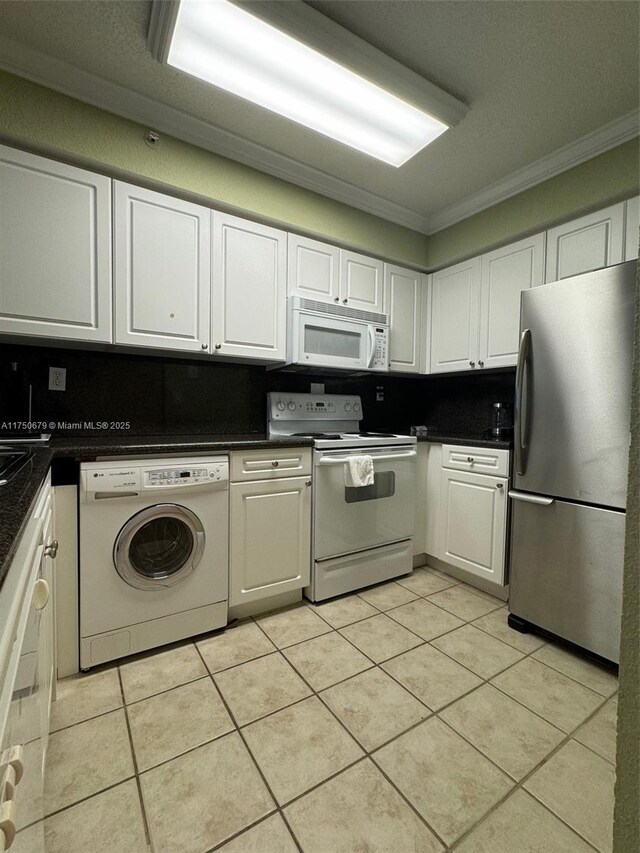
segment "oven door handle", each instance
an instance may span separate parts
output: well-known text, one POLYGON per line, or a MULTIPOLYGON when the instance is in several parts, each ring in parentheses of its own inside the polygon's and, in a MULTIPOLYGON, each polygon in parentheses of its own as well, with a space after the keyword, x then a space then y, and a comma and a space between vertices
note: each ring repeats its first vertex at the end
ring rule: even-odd
MULTIPOLYGON (((417 451, 413 450, 411 451, 394 454, 371 455, 373 461, 389 461, 417 457, 417 451)), ((348 461, 350 457, 321 457, 316 464, 325 466, 330 465, 344 464, 348 461)), ((359 455, 361 454, 352 454, 352 456, 359 455)), ((370 455, 363 453, 362 455, 370 455)))

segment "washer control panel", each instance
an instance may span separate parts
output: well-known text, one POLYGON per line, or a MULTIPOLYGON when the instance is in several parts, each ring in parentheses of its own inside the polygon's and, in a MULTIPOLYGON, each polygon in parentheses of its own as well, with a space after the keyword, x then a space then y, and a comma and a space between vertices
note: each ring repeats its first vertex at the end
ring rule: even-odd
POLYGON ((185 465, 149 469, 143 470, 143 485, 147 488, 175 488, 188 486, 199 485, 206 483, 228 482, 228 461, 203 464, 203 463, 192 465, 185 459, 185 465))

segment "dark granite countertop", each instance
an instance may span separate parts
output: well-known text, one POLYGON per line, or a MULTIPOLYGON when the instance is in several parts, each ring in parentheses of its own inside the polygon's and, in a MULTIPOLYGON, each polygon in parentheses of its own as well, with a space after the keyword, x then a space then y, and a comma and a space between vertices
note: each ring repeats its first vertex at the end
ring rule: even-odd
POLYGON ((97 457, 134 454, 149 455, 180 453, 205 453, 277 447, 310 447, 314 444, 311 439, 304 437, 292 437, 284 439, 268 439, 266 434, 248 433, 250 434, 221 435, 144 436, 70 437, 53 438, 51 447, 56 457, 70 456, 79 461, 94 461, 97 457))
POLYGON ((0 487, 0 587, 1 587, 34 502, 39 488, 47 473, 54 454, 50 447, 33 447, 33 454, 26 464, 11 478, 8 484, 0 487))
POLYGON ((123 455, 169 455, 173 453, 210 453, 276 447, 312 447, 312 439, 301 437, 269 440, 265 434, 246 434, 241 435, 153 436, 64 437, 52 439, 49 445, 32 445, 33 456, 5 486, 0 486, 0 588, 3 583, 37 493, 53 459, 71 458, 80 461, 94 461, 98 456, 123 455))
POLYGON ((490 447, 509 450, 513 448, 513 439, 497 438, 488 436, 486 432, 476 433, 462 433, 450 432, 439 430, 429 431, 428 435, 418 437, 418 442, 427 442, 456 445, 467 445, 481 447, 490 447))

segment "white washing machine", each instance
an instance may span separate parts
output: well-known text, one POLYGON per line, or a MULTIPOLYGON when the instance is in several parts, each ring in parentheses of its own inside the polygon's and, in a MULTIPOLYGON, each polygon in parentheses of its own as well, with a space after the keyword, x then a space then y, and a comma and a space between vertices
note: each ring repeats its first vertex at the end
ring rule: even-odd
POLYGON ((225 626, 227 622, 228 574, 228 457, 221 456, 204 458, 112 460, 82 464, 79 499, 80 565, 80 666, 84 671, 98 664, 225 626))

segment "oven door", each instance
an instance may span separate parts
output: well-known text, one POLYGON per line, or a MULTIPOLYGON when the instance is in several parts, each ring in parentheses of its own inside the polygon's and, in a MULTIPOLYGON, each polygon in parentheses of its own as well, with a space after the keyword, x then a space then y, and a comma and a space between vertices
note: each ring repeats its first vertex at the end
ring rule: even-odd
POLYGON ((416 449, 412 445, 390 448, 350 450, 314 451, 314 560, 322 560, 412 538, 415 525, 416 449), (374 485, 356 488, 345 486, 345 463, 350 455, 371 455, 374 461, 374 485))
POLYGON ((327 317, 294 309, 292 326, 293 340, 293 362, 301 365, 365 370, 371 367, 375 354, 375 338, 374 327, 367 323, 336 317, 327 317))

